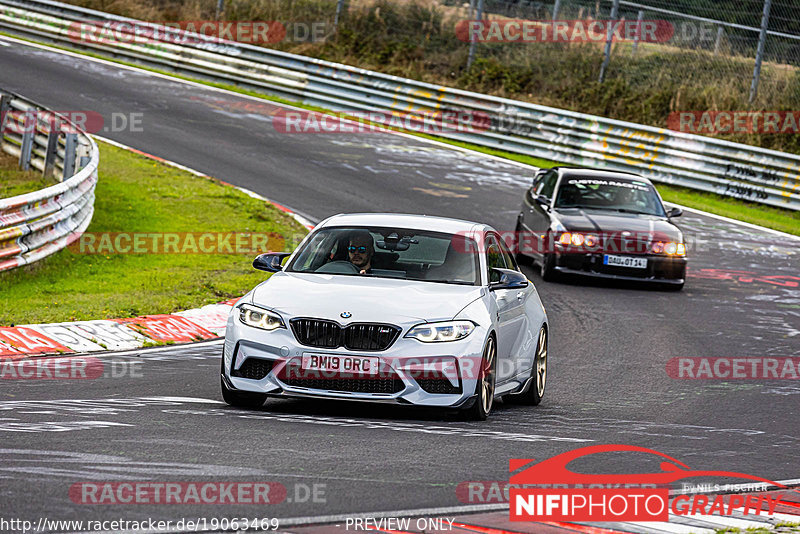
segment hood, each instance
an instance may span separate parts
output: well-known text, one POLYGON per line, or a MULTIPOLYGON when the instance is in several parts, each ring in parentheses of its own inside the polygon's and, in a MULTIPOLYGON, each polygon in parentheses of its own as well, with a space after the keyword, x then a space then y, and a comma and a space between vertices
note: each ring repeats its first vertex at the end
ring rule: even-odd
POLYGON ((304 273, 278 272, 252 291, 252 304, 271 309, 289 318, 300 317, 310 317, 328 319, 343 324, 354 322, 377 322, 400 323, 415 321, 449 320, 470 303, 481 296, 483 289, 479 286, 450 285, 439 283, 383 278, 304 273), (352 313, 351 317, 344 319, 339 315, 344 312, 352 313))
POLYGON ((593 210, 570 208, 556 210, 558 219, 567 231, 602 233, 629 231, 638 234, 647 234, 663 240, 677 241, 682 238, 682 233, 676 226, 663 217, 652 215, 629 214, 602 210, 593 210))

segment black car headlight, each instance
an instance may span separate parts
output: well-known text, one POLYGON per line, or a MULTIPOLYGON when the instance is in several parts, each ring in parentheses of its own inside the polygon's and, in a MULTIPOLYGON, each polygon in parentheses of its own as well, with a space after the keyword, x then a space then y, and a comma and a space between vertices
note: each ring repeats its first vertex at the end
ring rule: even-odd
POLYGON ((242 304, 239 308, 239 320, 244 324, 253 327, 269 331, 275 330, 279 328, 286 328, 283 320, 280 315, 262 308, 247 304, 242 304))

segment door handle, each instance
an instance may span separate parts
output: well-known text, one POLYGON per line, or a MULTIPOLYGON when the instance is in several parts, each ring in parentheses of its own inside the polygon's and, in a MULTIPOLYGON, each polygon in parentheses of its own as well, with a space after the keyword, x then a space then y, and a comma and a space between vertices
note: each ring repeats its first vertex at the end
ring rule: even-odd
POLYGON ((519 291, 516 295, 516 296, 518 300, 522 300, 523 299, 525 294, 524 293, 523 291, 519 291))

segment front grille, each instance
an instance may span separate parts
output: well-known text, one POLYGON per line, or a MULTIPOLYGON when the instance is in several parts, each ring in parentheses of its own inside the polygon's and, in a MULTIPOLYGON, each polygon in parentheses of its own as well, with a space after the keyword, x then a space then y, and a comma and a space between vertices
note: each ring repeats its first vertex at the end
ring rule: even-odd
POLYGON ((291 321, 292 331, 299 342, 304 345, 322 348, 337 348, 341 343, 341 328, 336 322, 314 319, 296 319, 291 321))
POLYGON ((400 332, 399 328, 391 325, 379 324, 354 324, 344 329, 344 346, 351 350, 366 350, 371 351, 376 350, 378 351, 387 349, 395 340, 400 332))
POLYGON ((350 350, 381 351, 390 347, 400 334, 401 330, 398 326, 386 324, 362 323, 354 323, 344 328, 332 321, 317 319, 295 319, 290 322, 292 330, 299 343, 308 346, 320 348, 335 348, 343 346, 350 350))
POLYGON ((288 378, 283 380, 287 385, 312 389, 335 391, 365 393, 390 394, 398 393, 404 389, 405 385, 398 377, 393 378, 365 378, 361 379, 347 378, 288 378))
POLYGON ((260 380, 266 377, 272 369, 274 362, 271 360, 256 358, 247 358, 238 370, 232 370, 231 375, 230 376, 256 380, 260 380))

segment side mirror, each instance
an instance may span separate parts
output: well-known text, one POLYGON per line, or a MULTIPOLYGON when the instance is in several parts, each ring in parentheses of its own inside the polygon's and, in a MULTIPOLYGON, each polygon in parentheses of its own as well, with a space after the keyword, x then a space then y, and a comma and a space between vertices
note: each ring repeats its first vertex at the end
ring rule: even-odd
POLYGON ((521 289, 527 287, 529 282, 523 274, 514 270, 498 268, 493 268, 491 271, 499 276, 499 282, 490 283, 489 287, 490 291, 501 289, 521 289))
POLYGON ((550 203, 550 198, 544 195, 539 194, 535 199, 536 202, 544 207, 549 207, 550 203))
POLYGON ((682 209, 677 207, 673 207, 667 212, 667 216, 668 218, 677 217, 682 215, 682 209))
POLYGON ((291 255, 291 253, 283 252, 271 252, 258 255, 253 262, 253 267, 256 269, 274 273, 282 270, 282 266, 281 263, 283 259, 291 255))
POLYGON ((533 177, 532 184, 535 185, 541 178, 546 171, 546 169, 540 169, 535 172, 535 173, 533 177))

